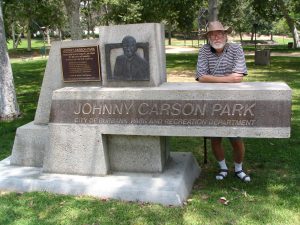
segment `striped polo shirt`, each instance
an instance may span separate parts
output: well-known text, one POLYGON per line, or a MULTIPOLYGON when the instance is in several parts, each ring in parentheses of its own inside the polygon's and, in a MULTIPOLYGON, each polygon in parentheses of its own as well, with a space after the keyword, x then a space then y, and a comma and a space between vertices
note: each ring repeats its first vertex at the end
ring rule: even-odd
POLYGON ((219 57, 216 53, 215 49, 210 46, 212 45, 206 44, 199 50, 197 65, 196 80, 203 75, 224 76, 225 74, 238 73, 242 74, 247 75, 247 70, 244 53, 242 48, 240 45, 231 43, 226 43, 223 52, 219 57))

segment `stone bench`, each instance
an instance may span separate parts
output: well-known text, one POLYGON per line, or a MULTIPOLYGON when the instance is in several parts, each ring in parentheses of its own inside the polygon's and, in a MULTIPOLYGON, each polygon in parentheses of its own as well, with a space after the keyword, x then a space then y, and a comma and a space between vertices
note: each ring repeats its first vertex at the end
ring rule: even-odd
POLYGON ((100 132, 104 134, 170 136, 217 136, 230 137, 234 136, 251 137, 287 138, 290 134, 291 100, 291 90, 285 83, 277 82, 257 82, 234 84, 205 84, 204 83, 165 83, 159 87, 145 88, 138 88, 68 87, 57 90, 53 93, 50 123, 55 124, 66 124, 92 126, 97 126, 100 132))
POLYGON ((43 168, 47 172, 55 172, 59 173, 105 175, 110 171, 133 172, 162 172, 169 156, 166 136, 194 136, 251 137, 286 138, 290 136, 291 90, 285 83, 252 83, 230 84, 202 84, 196 83, 166 83, 158 87, 142 88, 65 87, 54 92, 52 100, 49 128, 49 148, 46 152, 43 168), (87 159, 93 163, 88 165, 84 164, 87 159))

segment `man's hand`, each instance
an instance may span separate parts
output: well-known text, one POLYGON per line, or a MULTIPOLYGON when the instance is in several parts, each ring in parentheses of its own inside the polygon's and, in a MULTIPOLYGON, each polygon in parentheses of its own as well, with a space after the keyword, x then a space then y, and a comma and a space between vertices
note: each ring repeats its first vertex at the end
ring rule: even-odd
POLYGON ((231 74, 230 74, 222 76, 218 77, 220 76, 205 75, 201 76, 198 81, 200 82, 207 83, 238 83, 242 82, 243 78, 243 74, 237 73, 233 73, 231 74))
POLYGON ((236 73, 232 73, 232 74, 225 76, 224 77, 225 81, 226 80, 225 82, 232 83, 238 83, 242 82, 243 78, 243 74, 236 73))

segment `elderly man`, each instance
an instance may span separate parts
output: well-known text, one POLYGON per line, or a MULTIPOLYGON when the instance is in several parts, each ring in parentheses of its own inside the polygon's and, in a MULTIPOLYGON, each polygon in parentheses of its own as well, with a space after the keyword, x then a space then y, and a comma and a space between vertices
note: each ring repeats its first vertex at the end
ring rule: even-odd
MULTIPOLYGON (((232 28, 224 27, 219 21, 209 22, 207 34, 205 34, 209 41, 209 44, 204 45, 199 51, 197 66, 196 80, 205 83, 237 83, 242 82, 244 76, 247 75, 247 70, 243 51, 240 45, 229 43, 227 43, 227 34, 231 34, 232 28)), ((250 177, 243 171, 242 166, 243 158, 244 160, 245 149, 243 141, 240 137, 231 137, 230 140, 233 150, 233 155, 235 167, 235 175, 243 181, 248 182, 250 181, 250 177)), ((216 176, 216 180, 223 180, 228 174, 228 170, 225 159, 224 149, 222 145, 222 137, 211 137, 211 142, 212 150, 219 164, 220 168, 219 172, 216 176)))

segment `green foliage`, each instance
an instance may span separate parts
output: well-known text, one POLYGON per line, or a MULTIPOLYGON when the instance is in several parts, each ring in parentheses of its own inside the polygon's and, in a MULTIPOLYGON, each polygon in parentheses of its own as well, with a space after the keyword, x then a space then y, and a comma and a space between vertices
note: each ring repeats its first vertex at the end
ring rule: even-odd
POLYGON ((26 32, 29 28, 32 32, 41 31, 41 27, 46 27, 54 29, 57 28, 62 28, 66 21, 66 17, 63 10, 63 4, 61 0, 30 0, 32 1, 24 0, 4 0, 4 16, 7 36, 11 38, 12 32, 11 23, 15 24, 15 31, 17 34, 26 32))
POLYGON ((150 1, 144 0, 101 0, 103 1, 97 0, 97 7, 105 6, 107 13, 102 17, 107 21, 119 24, 137 23, 146 22, 159 22, 166 21, 168 25, 175 25, 180 31, 184 32, 188 32, 193 30, 193 22, 197 16, 198 11, 200 6, 200 0, 183 0, 179 1, 163 0, 154 0, 150 1))
POLYGON ((273 27, 272 30, 274 34, 286 35, 290 33, 289 30, 289 28, 287 24, 285 19, 283 18, 278 21, 273 23, 273 27))
POLYGON ((139 1, 125 0, 115 0, 110 2, 109 7, 109 12, 107 16, 111 21, 113 21, 118 24, 122 24, 136 23, 141 22, 141 12, 143 8, 143 7, 139 1))

